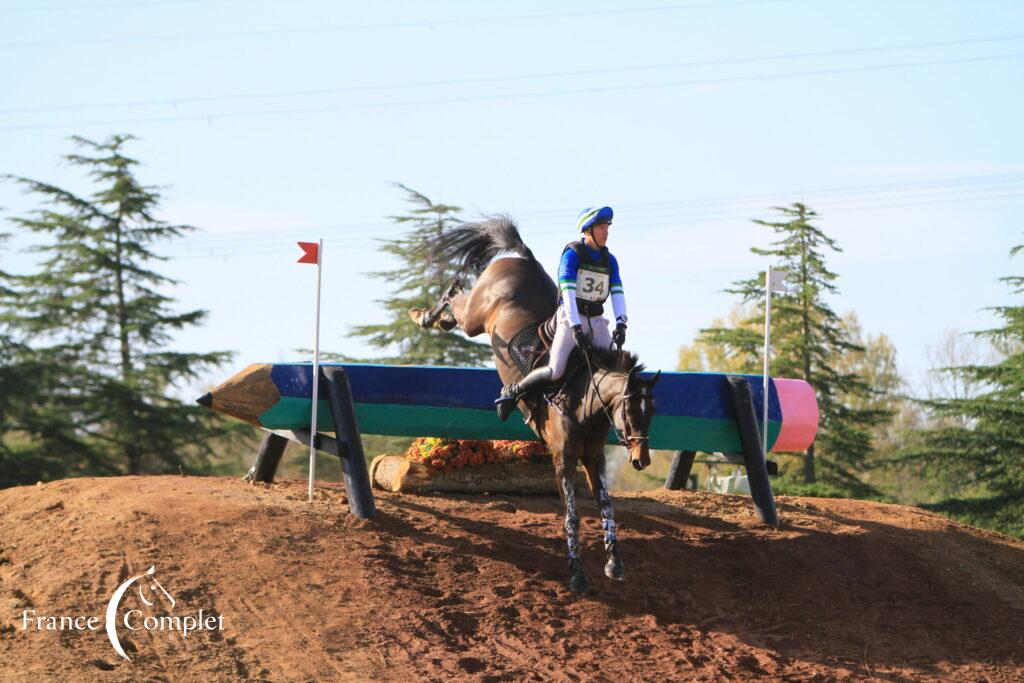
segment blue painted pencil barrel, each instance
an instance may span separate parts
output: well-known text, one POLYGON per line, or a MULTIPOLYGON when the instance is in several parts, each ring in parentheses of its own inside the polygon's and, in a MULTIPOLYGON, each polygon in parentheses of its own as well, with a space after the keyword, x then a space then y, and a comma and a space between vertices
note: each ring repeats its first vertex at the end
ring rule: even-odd
MULTIPOLYGON (((400 436, 431 436, 471 439, 535 439, 535 434, 520 420, 498 421, 492 403, 501 388, 501 381, 494 369, 344 363, 326 365, 344 367, 350 382, 359 430, 363 433, 400 436)), ((650 432, 650 448, 712 452, 740 452, 741 444, 725 374, 713 373, 664 372, 655 390, 656 410, 650 432)), ((269 429, 308 429, 311 409, 312 369, 311 363, 253 364, 215 388, 200 401, 216 410, 269 429)), ((818 411, 812 388, 802 380, 772 379, 769 383, 768 408, 768 442, 772 451, 798 451, 809 447, 817 431, 818 411)), ((762 415, 762 379, 760 375, 743 376, 749 383, 757 415, 762 415)), ((318 413, 318 430, 329 431, 334 427, 327 401, 322 398, 318 413)), ((319 396, 328 396, 323 386, 319 396)))

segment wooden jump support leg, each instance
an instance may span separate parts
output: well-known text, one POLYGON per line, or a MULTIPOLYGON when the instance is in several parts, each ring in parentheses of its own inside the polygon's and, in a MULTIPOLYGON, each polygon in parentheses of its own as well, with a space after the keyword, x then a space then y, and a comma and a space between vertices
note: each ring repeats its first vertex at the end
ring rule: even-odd
POLYGON ((761 441, 750 385, 744 377, 728 376, 727 381, 735 411, 749 484, 757 516, 763 523, 778 527, 779 523, 774 497, 768 474, 768 467, 762 452, 761 441))
POLYGON ((329 400, 337 438, 338 450, 341 460, 350 510, 354 516, 366 519, 375 516, 376 510, 360 434, 356 424, 354 405, 346 372, 344 368, 336 366, 327 366, 322 371, 327 380, 329 400))
POLYGON ((679 490, 685 488, 695 460, 696 451, 690 451, 678 450, 675 455, 671 464, 665 481, 664 488, 671 490, 679 490))
POLYGON ((255 482, 272 483, 289 438, 271 431, 266 431, 259 449, 256 460, 244 478, 247 482, 255 482))
MULTIPOLYGON (((359 431, 356 424, 350 386, 344 368, 338 367, 325 367, 323 371, 327 386, 327 392, 336 433, 335 439, 322 434, 316 434, 316 449, 339 457, 341 461, 350 511, 359 518, 372 518, 376 511, 359 431)), ((272 483, 287 443, 292 441, 309 446, 311 436, 309 430, 266 430, 255 463, 245 477, 245 481, 272 483)))

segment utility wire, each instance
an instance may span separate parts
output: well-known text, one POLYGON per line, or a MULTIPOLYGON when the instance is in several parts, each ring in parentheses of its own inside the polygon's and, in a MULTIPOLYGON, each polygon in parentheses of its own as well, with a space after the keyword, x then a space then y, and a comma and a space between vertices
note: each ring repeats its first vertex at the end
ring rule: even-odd
POLYGON ((213 3, 236 2, 240 0, 148 0, 144 2, 121 2, 86 4, 56 5, 40 5, 20 7, 0 8, 0 14, 40 13, 57 11, 61 12, 74 11, 85 11, 99 9, 120 9, 124 8, 139 9, 147 9, 158 6, 200 4, 205 5, 213 3))
MULTIPOLYGON (((973 176, 930 181, 794 190, 751 195, 742 195, 648 203, 616 204, 620 215, 628 215, 631 224, 638 224, 668 216, 676 220, 734 214, 741 210, 748 213, 764 210, 766 204, 785 202, 784 198, 802 195, 810 201, 851 207, 863 203, 907 199, 952 196, 956 194, 973 193, 979 196, 987 192, 1024 189, 1024 174, 1003 174, 988 176, 973 176)), ((183 251, 244 242, 248 246, 266 241, 275 242, 293 237, 299 239, 308 234, 328 234, 334 237, 367 233, 372 230, 379 234, 381 223, 360 222, 334 225, 299 226, 284 229, 240 231, 215 234, 193 233, 186 242, 179 245, 183 251)), ((577 213, 575 207, 515 212, 516 219, 542 222, 568 220, 577 213)), ((397 232, 402 226, 395 226, 397 232)))
MULTIPOLYGON (((739 195, 660 202, 615 204, 621 217, 628 214, 630 225, 637 225, 667 216, 675 220, 723 215, 734 216, 738 210, 748 213, 764 210, 767 204, 786 202, 784 198, 801 195, 817 203, 839 203, 851 207, 859 203, 914 198, 945 197, 972 192, 981 197, 981 193, 1024 189, 1024 173, 951 178, 940 180, 795 190, 749 195, 739 195)), ((301 226, 280 229, 237 231, 216 234, 192 233, 185 242, 179 244, 183 252, 244 242, 248 246, 319 234, 337 237, 374 232, 380 236, 381 222, 301 226)), ((563 208, 515 212, 515 218, 520 221, 555 221, 554 226, 575 216, 577 208, 563 208)), ((396 233, 386 233, 383 237, 393 237, 396 233)), ((394 226, 397 232, 402 226, 394 226)), ((533 222, 531 230, 538 224, 533 222)))
POLYGON ((72 46, 123 45, 130 44, 176 42, 180 41, 214 39, 218 40, 259 36, 324 34, 355 31, 418 28, 431 29, 448 26, 509 22, 538 21, 595 16, 613 16, 697 9, 716 9, 740 6, 776 4, 783 2, 794 2, 798 0, 735 0, 731 1, 674 4, 602 10, 588 10, 454 19, 439 19, 399 22, 302 27, 287 29, 263 29, 181 34, 162 36, 118 37, 64 41, 31 41, 0 43, 0 49, 72 46))
POLYGON ((1024 58, 1024 52, 976 57, 884 64, 842 68, 812 70, 764 75, 748 75, 675 81, 656 83, 603 86, 532 92, 427 99, 296 108, 154 117, 145 117, 114 120, 101 120, 0 126, 0 132, 5 132, 162 123, 189 121, 206 121, 212 123, 220 119, 252 118, 285 115, 323 113, 367 109, 382 109, 414 106, 515 100, 613 92, 629 92, 687 86, 777 80, 782 79, 924 67, 1012 60, 1024 58))
MULTIPOLYGON (((176 256, 217 252, 263 253, 265 249, 280 249, 281 244, 313 235, 335 239, 358 238, 344 243, 348 246, 366 246, 379 244, 380 240, 396 237, 401 233, 403 226, 388 226, 394 229, 393 233, 380 233, 380 224, 374 225, 294 228, 282 231, 251 233, 244 238, 240 232, 211 236, 209 242, 193 235, 187 244, 180 243, 163 253, 176 256), (374 228, 378 239, 359 240, 358 236, 366 235, 367 228, 374 228)), ((978 190, 938 191, 916 195, 849 198, 845 200, 832 200, 822 197, 813 197, 816 211, 822 215, 870 210, 1024 197, 1024 182, 1015 187, 991 188, 978 190)), ((749 220, 752 213, 765 211, 764 206, 748 207, 734 205, 701 211, 692 211, 648 217, 630 214, 630 232, 664 226, 675 226, 735 220, 749 220)), ((567 220, 536 220, 528 229, 529 235, 565 233, 567 220)))
MULTIPOLYGON (((1024 174, 997 174, 905 183, 862 185, 685 200, 617 205, 621 216, 628 210, 630 232, 668 226, 676 227, 712 223, 750 220, 752 214, 765 212, 767 204, 786 204, 789 196, 802 195, 806 201, 813 201, 817 212, 823 217, 850 212, 1016 198, 1024 197, 1024 174)), ((379 245, 381 240, 398 237, 406 226, 384 224, 392 230, 383 231, 381 221, 374 223, 352 223, 336 225, 304 226, 272 230, 239 231, 215 234, 195 233, 159 252, 163 256, 177 258, 203 258, 219 256, 258 255, 279 251, 291 242, 314 235, 338 241, 348 249, 363 249, 379 245), (372 231, 378 237, 370 239, 359 239, 372 231)), ((546 235, 564 233, 576 209, 546 209, 516 212, 516 218, 530 217, 526 235, 546 235)))
MULTIPOLYGON (((246 246, 240 247, 236 243, 217 247, 197 247, 186 250, 171 249, 157 252, 158 256, 170 258, 176 261, 203 260, 218 260, 226 262, 236 258, 265 256, 270 254, 281 253, 292 245, 291 240, 283 238, 266 244, 251 244, 246 240, 246 246)), ((937 205, 950 205, 982 201, 1024 199, 1024 191, 994 195, 954 197, 914 201, 835 207, 824 204, 815 207, 820 219, 844 213, 937 205)), ((750 220, 749 213, 725 213, 690 218, 685 220, 666 220, 647 222, 631 227, 631 231, 640 231, 662 227, 682 227, 713 223, 750 220)), ((322 231, 319 236, 332 240, 331 249, 345 249, 350 256, 353 252, 374 249, 380 246, 380 239, 359 239, 347 241, 332 241, 338 236, 322 231)), ((546 235, 566 233, 567 224, 540 225, 525 231, 527 239, 530 235, 546 235)), ((10 258, 16 267, 19 262, 28 262, 28 258, 10 258)))
POLYGON ((270 91, 211 96, 198 96, 137 100, 6 108, 0 109, 0 114, 9 114, 130 107, 177 106, 188 104, 270 99, 363 92, 376 92, 405 89, 507 82, 513 81, 615 74, 682 68, 702 67, 866 54, 943 47, 972 45, 1024 40, 1024 34, 931 42, 821 51, 788 53, 709 60, 703 60, 540 73, 371 85, 342 86, 327 88, 281 91, 270 91))
MULTIPOLYGON (((827 210, 833 216, 844 213, 915 207, 934 205, 946 205, 995 200, 1024 199, 1024 192, 1000 195, 941 199, 850 207, 839 210, 822 207, 816 209, 821 215, 827 210)), ((228 260, 235 257, 268 255, 281 252, 288 243, 277 242, 269 245, 244 248, 226 247, 188 252, 163 252, 163 255, 172 257, 176 260, 191 260, 213 258, 228 260)), ((731 215, 710 216, 682 221, 669 221, 645 223, 634 228, 640 231, 661 227, 681 227, 711 223, 749 220, 749 214, 735 214, 731 215)), ((379 242, 364 240, 332 242, 332 249, 344 249, 350 252, 370 249, 379 246, 379 242)), ((547 235, 563 233, 572 228, 565 225, 549 228, 531 229, 525 235, 547 235)), ((325 239, 331 236, 324 234, 325 239)))

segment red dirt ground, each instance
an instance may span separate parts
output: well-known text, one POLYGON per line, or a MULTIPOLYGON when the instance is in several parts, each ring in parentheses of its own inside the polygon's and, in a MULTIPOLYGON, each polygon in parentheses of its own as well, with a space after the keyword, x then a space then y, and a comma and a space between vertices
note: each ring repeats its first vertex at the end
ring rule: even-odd
MULTIPOLYGON (((310 507, 303 482, 251 486, 236 480, 169 476, 68 480, 0 491, 0 678, 7 680, 115 681, 328 680, 630 681, 766 679, 810 680, 1024 680, 1024 542, 958 524, 914 508, 844 500, 780 498, 781 531, 757 525, 749 498, 690 492, 621 493, 614 496, 628 580, 620 584, 604 578, 599 524, 591 501, 582 506, 585 561, 593 591, 581 599, 568 593, 560 504, 556 498, 412 496, 377 492, 378 519, 360 522, 348 514, 341 488, 322 486, 310 507), (153 566, 158 580, 177 600, 174 613, 214 612, 223 616, 223 631, 196 632, 185 638, 170 631, 119 631, 131 663, 116 655, 102 626, 105 605, 120 582, 153 566), (29 608, 39 615, 97 615, 101 624, 96 631, 23 630, 22 614, 29 608)), ((129 592, 121 606, 148 609, 129 592)))

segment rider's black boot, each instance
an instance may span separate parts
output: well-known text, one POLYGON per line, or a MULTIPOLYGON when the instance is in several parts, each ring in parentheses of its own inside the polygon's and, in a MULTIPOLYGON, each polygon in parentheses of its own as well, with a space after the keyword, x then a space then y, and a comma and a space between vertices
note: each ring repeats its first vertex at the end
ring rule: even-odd
POLYGON ((550 367, 542 367, 532 371, 518 383, 513 383, 504 388, 495 403, 498 416, 502 421, 506 420, 515 408, 520 397, 533 390, 548 384, 551 380, 552 371, 550 367))

